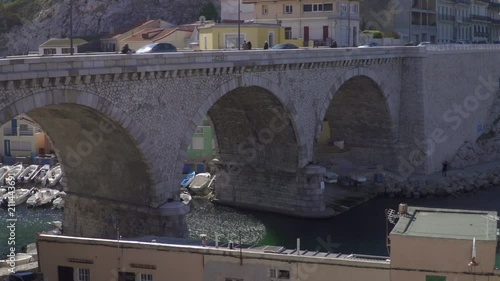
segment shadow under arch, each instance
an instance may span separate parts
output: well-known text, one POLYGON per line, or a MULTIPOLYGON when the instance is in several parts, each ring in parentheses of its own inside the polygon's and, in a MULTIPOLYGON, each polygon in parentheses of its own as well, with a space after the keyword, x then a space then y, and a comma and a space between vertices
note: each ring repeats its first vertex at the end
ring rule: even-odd
MULTIPOLYGON (((393 151, 393 147, 397 141, 394 124, 386 96, 380 83, 373 74, 366 70, 362 71, 358 70, 342 76, 334 85, 328 102, 321 116, 323 121, 323 129, 317 137, 319 147, 332 146, 335 142, 343 153, 338 157, 345 157, 354 162, 366 164, 382 164, 389 167, 393 166, 395 156, 390 155, 393 151), (328 133, 324 133, 326 125, 328 133)), ((319 149, 317 155, 326 154, 325 150, 319 149)))
MULTIPOLYGON (((75 206, 65 206, 65 214, 64 225, 68 233, 93 237, 112 237, 117 236, 115 232, 110 233, 110 228, 104 225, 111 223, 107 221, 96 221, 95 231, 82 230, 85 226, 82 218, 78 224, 73 209, 86 210, 91 213, 98 209, 106 209, 104 202, 125 206, 132 205, 148 208, 155 199, 155 191, 150 173, 149 162, 144 156, 141 150, 141 143, 145 137, 139 126, 124 112, 106 99, 86 92, 75 90, 48 90, 19 100, 0 109, 0 122, 4 123, 21 114, 25 114, 35 121, 47 134, 52 142, 63 172, 63 187, 70 197, 72 194, 98 202, 103 206, 84 206, 77 201, 75 206)), ((133 230, 127 231, 123 220, 123 235, 136 235, 133 230)), ((112 213, 101 215, 110 218, 112 213)))
MULTIPOLYGON (((224 83, 209 95, 198 109, 190 124, 190 131, 183 140, 181 148, 187 148, 191 142, 192 134, 206 113, 209 117, 215 130, 218 151, 222 154, 248 154, 249 146, 262 146, 261 139, 270 144, 276 144, 284 133, 293 140, 293 150, 296 157, 294 166, 288 159, 286 169, 295 171, 304 167, 312 158, 311 154, 312 148, 308 148, 304 136, 300 133, 304 131, 298 119, 296 107, 289 98, 274 82, 267 78, 259 75, 252 75, 251 78, 234 78, 224 83), (254 117, 266 117, 257 123, 247 122, 248 125, 252 125, 253 135, 247 134, 240 142, 240 148, 229 151, 220 145, 225 141, 221 136, 225 133, 216 132, 225 126, 220 124, 229 122, 224 117, 217 118, 215 108, 224 109, 229 117, 237 112, 252 112, 251 106, 261 111, 268 110, 264 115, 259 115, 254 117), (253 92, 257 96, 248 96, 253 92)), ((247 157, 241 156, 234 160, 240 162, 250 162, 247 157)), ((181 170, 183 160, 181 160, 176 170, 181 170)), ((244 116, 247 120, 259 118, 248 118, 251 116, 244 116)))

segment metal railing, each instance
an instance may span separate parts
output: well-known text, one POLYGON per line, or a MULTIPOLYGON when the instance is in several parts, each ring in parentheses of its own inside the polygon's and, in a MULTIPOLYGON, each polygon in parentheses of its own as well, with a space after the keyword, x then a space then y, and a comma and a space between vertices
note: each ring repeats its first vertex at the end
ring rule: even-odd
POLYGON ((33 136, 34 134, 34 129, 29 127, 27 128, 22 129, 19 127, 17 127, 17 130, 15 130, 11 127, 4 127, 3 130, 3 135, 6 136, 33 136))
POLYGON ((491 18, 489 16, 479 15, 472 14, 471 17, 471 19, 477 21, 481 21, 490 22, 491 20, 491 18))

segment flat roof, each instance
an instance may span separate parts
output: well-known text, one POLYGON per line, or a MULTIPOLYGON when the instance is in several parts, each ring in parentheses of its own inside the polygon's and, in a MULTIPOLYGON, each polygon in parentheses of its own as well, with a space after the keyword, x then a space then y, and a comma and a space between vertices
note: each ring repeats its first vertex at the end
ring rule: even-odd
POLYGON ((456 209, 446 209, 419 207, 410 207, 409 205, 407 215, 400 217, 390 235, 400 235, 421 237, 440 238, 456 239, 473 240, 471 239, 481 240, 496 241, 497 221, 497 211, 460 210, 456 209))

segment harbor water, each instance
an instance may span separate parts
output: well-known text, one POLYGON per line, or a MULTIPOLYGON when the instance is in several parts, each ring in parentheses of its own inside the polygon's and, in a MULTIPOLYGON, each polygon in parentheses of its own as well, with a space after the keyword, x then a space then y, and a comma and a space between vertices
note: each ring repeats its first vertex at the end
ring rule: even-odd
MULTIPOLYGON (((199 239, 199 234, 206 234, 213 239, 215 231, 220 234, 221 240, 238 242, 240 236, 244 244, 255 244, 280 245, 289 248, 296 248, 296 238, 301 238, 301 249, 328 251, 339 253, 352 253, 378 255, 388 255, 385 243, 386 227, 384 211, 388 208, 397 209, 399 202, 414 206, 467 209, 494 210, 500 213, 500 188, 493 188, 475 193, 465 194, 458 198, 428 198, 414 199, 377 197, 352 209, 332 218, 315 220, 294 218, 280 215, 258 212, 254 212, 215 205, 204 199, 194 199, 191 203, 191 212, 187 215, 188 226, 192 238, 199 239)), ((47 222, 63 219, 63 211, 47 209, 28 209, 24 204, 16 208, 17 221, 16 230, 16 240, 17 252, 25 245, 34 242, 36 232, 46 231, 55 228, 47 222)), ((0 223, 0 253, 3 258, 7 254, 8 248, 7 210, 0 210, 0 215, 2 219, 0 223)))

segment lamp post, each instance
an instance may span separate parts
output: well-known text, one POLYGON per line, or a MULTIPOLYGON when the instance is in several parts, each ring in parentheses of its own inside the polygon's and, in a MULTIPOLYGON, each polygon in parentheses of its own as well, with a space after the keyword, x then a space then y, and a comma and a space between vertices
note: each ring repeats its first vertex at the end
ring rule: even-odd
POLYGON ((412 18, 412 4, 413 0, 409 0, 409 28, 408 26, 409 32, 409 36, 408 41, 409 43, 412 42, 411 38, 411 34, 412 18))
POLYGON ((240 16, 241 12, 240 5, 241 0, 237 0, 238 2, 238 41, 237 39, 238 45, 238 50, 242 49, 241 48, 241 44, 240 40, 241 36, 240 33, 241 35, 240 16))
POLYGON ((351 46, 350 42, 351 32, 350 23, 351 7, 351 0, 349 0, 348 3, 348 40, 347 44, 349 48, 351 46))
POLYGON ((73 51, 73 18, 72 14, 73 6, 73 0, 70 0, 70 53, 72 56, 74 52, 73 51))

